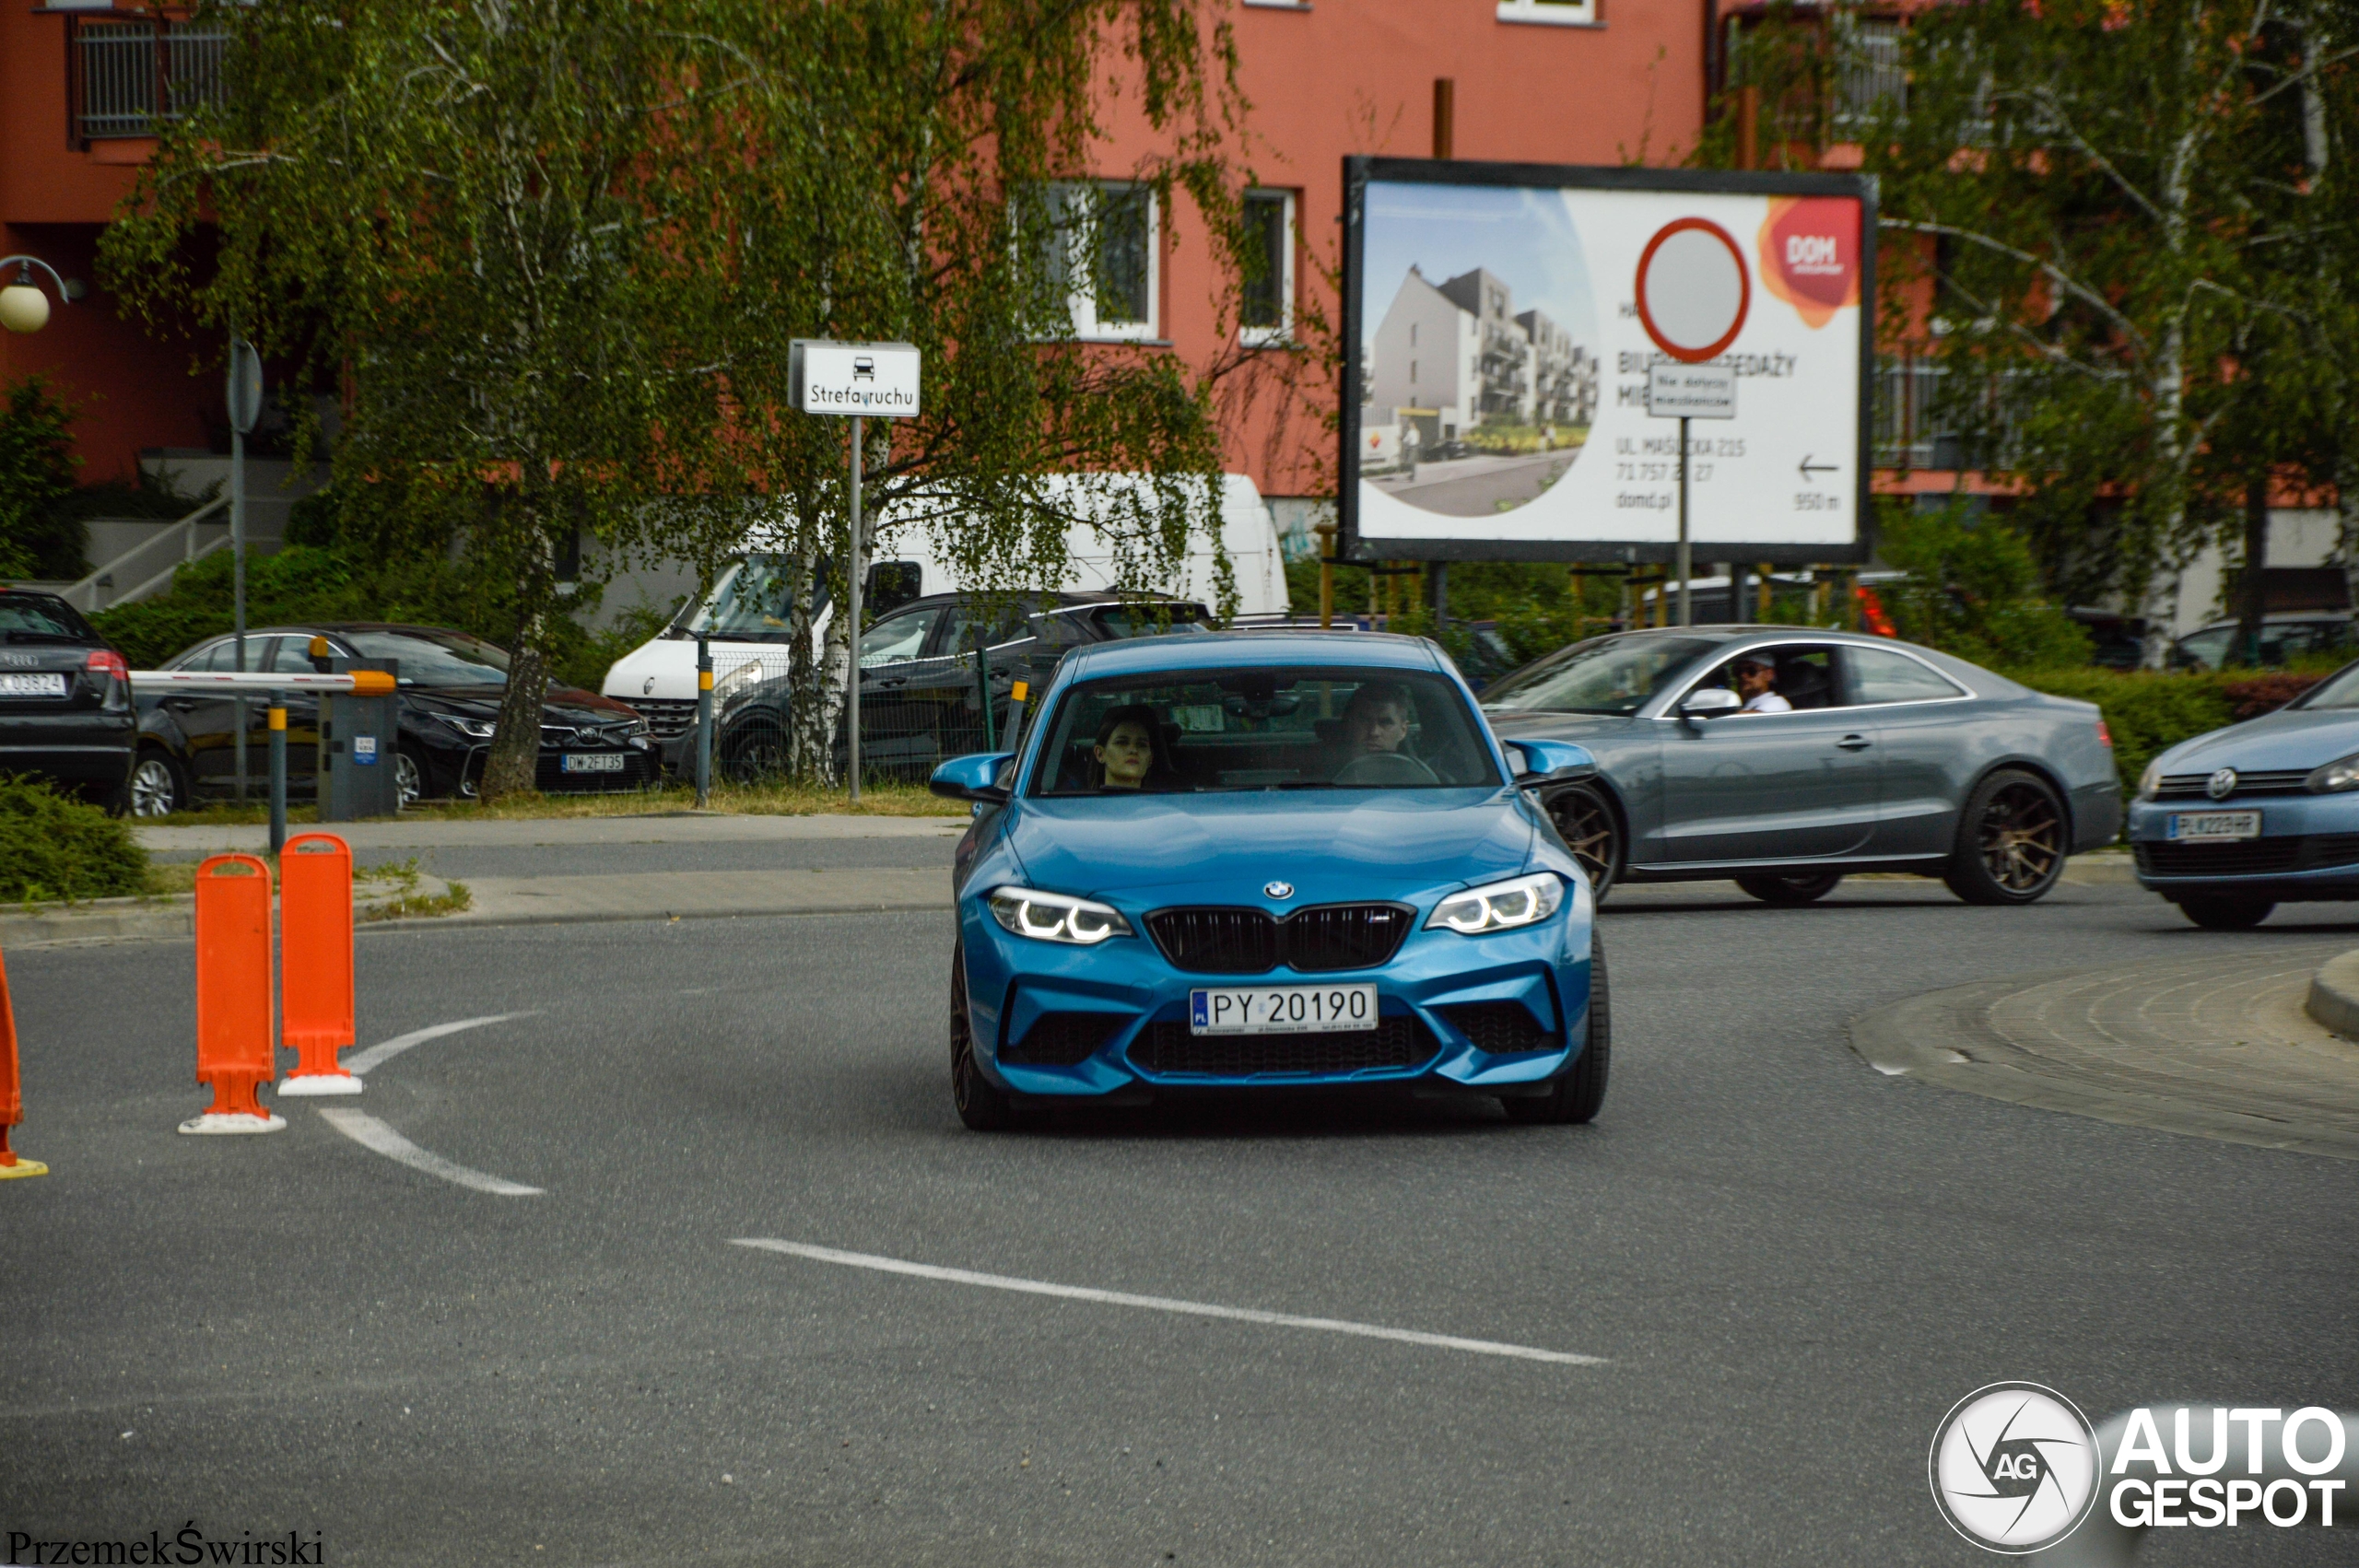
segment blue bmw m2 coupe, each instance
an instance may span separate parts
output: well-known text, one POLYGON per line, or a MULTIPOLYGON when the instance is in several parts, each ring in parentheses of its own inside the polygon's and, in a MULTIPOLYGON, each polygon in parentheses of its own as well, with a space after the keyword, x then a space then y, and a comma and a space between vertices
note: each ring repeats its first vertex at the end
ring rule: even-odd
POLYGON ((1005 1128, 1027 1106, 1138 1103, 1170 1089, 1391 1084, 1420 1093, 1495 1096, 1519 1122, 1583 1122, 1597 1115, 1606 1087, 1610 1038, 1606 975, 1585 873, 1525 787, 1585 777, 1594 766, 1585 750, 1560 741, 1497 742, 1455 670, 1430 642, 1396 636, 1247 632, 1153 638, 1077 649, 1062 661, 1015 751, 955 758, 932 776, 934 792, 980 805, 956 859, 957 930, 950 986, 950 1056, 955 1104, 970 1129, 1005 1128))

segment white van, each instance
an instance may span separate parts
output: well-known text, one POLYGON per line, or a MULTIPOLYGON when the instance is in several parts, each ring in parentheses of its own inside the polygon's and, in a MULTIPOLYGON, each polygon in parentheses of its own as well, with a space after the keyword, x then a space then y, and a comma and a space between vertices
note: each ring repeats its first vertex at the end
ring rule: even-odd
MULTIPOLYGON (((696 638, 700 630, 710 638, 714 668, 722 672, 781 651, 789 632, 776 597, 780 582, 770 557, 757 546, 724 573, 704 602, 687 607, 663 632, 615 662, 601 690, 643 713, 660 739, 675 738, 693 725, 696 704, 696 638)), ((1234 570, 1239 616, 1285 614, 1291 605, 1274 520, 1250 476, 1230 474, 1224 478, 1222 504, 1223 544, 1234 570)), ((890 584, 894 603, 959 588, 947 567, 933 558, 929 539, 921 526, 892 532, 888 525, 871 562, 863 602, 875 614, 877 588, 890 584)), ((1075 522, 1067 539, 1071 566, 1063 589, 1082 592, 1113 589, 1115 566, 1111 549, 1090 524, 1075 522)), ((1145 586, 1151 591, 1216 606, 1217 580, 1210 550, 1192 552, 1171 581, 1145 586)), ((822 606, 817 628, 823 632, 832 607, 822 606)))

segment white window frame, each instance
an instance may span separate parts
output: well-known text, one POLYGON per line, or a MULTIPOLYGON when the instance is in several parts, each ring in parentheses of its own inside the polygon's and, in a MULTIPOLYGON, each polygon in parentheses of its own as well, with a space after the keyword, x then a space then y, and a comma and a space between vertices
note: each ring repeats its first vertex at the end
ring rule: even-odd
POLYGON ((1598 15, 1600 0, 1498 0, 1496 16, 1500 22, 1577 27, 1600 27, 1603 25, 1598 15))
POLYGON ((1101 322, 1097 315, 1093 259, 1076 237, 1068 240, 1068 275, 1074 280, 1067 298, 1075 338, 1086 342, 1149 342, 1160 340, 1160 209, 1154 187, 1123 180, 1059 181, 1056 188, 1062 193, 1089 191, 1104 193, 1139 192, 1144 196, 1146 214, 1145 257, 1145 321, 1101 322))
POLYGON ((1239 326, 1239 341, 1245 347, 1280 346, 1293 342, 1295 330, 1296 252, 1297 246, 1297 195, 1293 190, 1255 188, 1246 191, 1246 198, 1277 198, 1282 204, 1282 241, 1276 282, 1280 321, 1273 326, 1239 326))

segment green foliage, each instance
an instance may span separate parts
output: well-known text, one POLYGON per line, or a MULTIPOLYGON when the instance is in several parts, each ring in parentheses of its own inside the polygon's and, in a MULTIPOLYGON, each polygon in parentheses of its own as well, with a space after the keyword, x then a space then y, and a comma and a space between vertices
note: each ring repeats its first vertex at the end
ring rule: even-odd
POLYGON ((1886 500, 1879 518, 1879 551, 1889 564, 1909 574, 1906 579, 1878 590, 1900 637, 1990 666, 2064 667, 2088 661, 2090 640, 2062 610, 2041 597, 2039 568, 2025 538, 1995 516, 1971 517, 1960 503, 1935 511, 1917 510, 1902 501, 1886 500))
POLYGON ((78 579, 84 572, 85 531, 62 508, 74 496, 79 458, 72 454, 73 409, 58 396, 45 377, 34 374, 6 388, 4 414, 0 414, 0 578, 78 579))
POLYGON ((126 821, 110 817, 104 810, 62 795, 40 779, 0 775, 0 898, 10 900, 82 899, 135 895, 143 889, 148 860, 126 821))

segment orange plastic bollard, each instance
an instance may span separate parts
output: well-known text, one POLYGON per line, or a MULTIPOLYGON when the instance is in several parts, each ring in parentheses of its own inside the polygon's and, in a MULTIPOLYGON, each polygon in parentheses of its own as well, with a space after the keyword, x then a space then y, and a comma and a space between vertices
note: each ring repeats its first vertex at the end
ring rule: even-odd
POLYGON ((48 1167, 41 1162, 26 1159, 13 1152, 9 1145, 9 1129, 23 1119, 16 1034, 4 963, 0 963, 0 1180, 35 1176, 47 1174, 48 1167))
POLYGON ((198 867, 195 883, 197 1081, 213 1085, 215 1100, 206 1112, 180 1125, 180 1131, 192 1134, 266 1132, 283 1129, 285 1119, 262 1108, 256 1098, 257 1088, 276 1079, 271 942, 272 890, 268 864, 251 854, 212 856, 198 867))
POLYGON ((314 832, 297 835, 287 841, 280 860, 281 1041, 299 1053, 298 1066, 277 1088, 279 1096, 361 1094, 364 1082, 337 1063, 337 1048, 356 1043, 352 856, 347 843, 334 833, 314 832))

